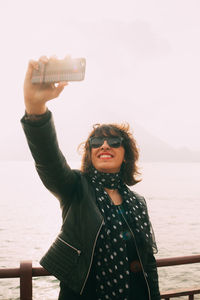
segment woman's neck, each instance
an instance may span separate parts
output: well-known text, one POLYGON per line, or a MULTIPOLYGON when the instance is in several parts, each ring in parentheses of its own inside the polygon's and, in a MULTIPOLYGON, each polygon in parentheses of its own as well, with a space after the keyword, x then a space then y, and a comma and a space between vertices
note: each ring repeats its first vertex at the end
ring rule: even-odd
POLYGON ((121 196, 118 190, 116 189, 112 189, 104 188, 105 190, 108 194, 115 206, 116 205, 121 205, 123 201, 121 196))

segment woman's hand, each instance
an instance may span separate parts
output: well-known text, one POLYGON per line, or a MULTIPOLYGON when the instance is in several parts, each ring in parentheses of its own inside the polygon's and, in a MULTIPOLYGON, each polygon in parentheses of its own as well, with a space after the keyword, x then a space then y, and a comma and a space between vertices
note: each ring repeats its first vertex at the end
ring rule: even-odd
MULTIPOLYGON (((65 82, 59 82, 57 85, 53 84, 32 84, 31 80, 32 76, 32 73, 34 69, 38 69, 38 61, 31 60, 29 63, 25 78, 24 85, 24 99, 25 103, 26 111, 29 114, 42 114, 46 112, 46 102, 55 98, 59 96, 59 95, 67 84, 69 83, 65 82)), ((43 56, 38 60, 44 63, 47 63, 49 59, 47 57, 43 56)), ((49 58, 54 60, 57 58, 49 58)))

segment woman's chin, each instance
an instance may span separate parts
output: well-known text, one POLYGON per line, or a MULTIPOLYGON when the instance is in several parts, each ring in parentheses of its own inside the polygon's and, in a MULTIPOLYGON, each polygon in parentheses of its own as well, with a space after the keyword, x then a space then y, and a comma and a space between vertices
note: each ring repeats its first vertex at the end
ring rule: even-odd
POLYGON ((104 163, 100 164, 97 166, 94 167, 100 172, 107 173, 116 173, 120 171, 120 168, 107 164, 102 164, 104 163))

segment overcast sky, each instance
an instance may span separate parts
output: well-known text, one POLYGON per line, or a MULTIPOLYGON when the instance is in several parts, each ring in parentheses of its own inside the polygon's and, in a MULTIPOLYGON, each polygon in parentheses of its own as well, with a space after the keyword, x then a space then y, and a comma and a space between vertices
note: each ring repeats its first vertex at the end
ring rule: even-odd
POLYGON ((134 129, 134 123, 136 122, 171 145, 178 147, 186 146, 192 149, 200 149, 200 17, 200 2, 190 0, 146 1, 91 0, 77 1, 73 0, 41 1, 9 0, 0 2, 1 70, 0 74, 1 86, 1 105, 2 109, 0 121, 1 131, 1 140, 5 143, 16 142, 25 140, 19 122, 24 111, 23 98, 23 82, 27 64, 29 59, 36 59, 43 55, 56 55, 62 59, 67 53, 74 57, 83 56, 87 59, 86 78, 82 83, 71 83, 57 100, 49 104, 49 108, 54 112, 54 116, 61 140, 68 128, 67 138, 74 134, 76 138, 72 142, 82 141, 82 135, 87 135, 93 123, 106 122, 117 122, 128 121, 134 129))

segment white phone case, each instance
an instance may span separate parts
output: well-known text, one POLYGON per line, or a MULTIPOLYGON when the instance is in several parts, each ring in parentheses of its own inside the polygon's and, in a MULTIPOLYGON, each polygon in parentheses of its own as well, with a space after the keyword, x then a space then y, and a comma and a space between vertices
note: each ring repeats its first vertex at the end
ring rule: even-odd
POLYGON ((54 83, 62 81, 80 81, 84 80, 85 76, 85 72, 86 62, 85 58, 77 58, 73 59, 53 60, 51 62, 51 60, 46 64, 39 62, 39 70, 34 70, 32 76, 32 83, 54 83))

